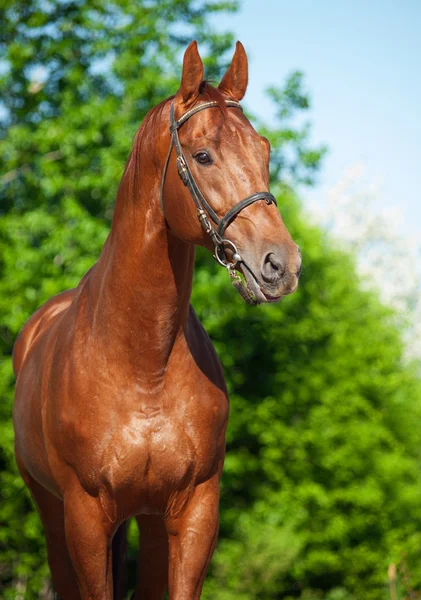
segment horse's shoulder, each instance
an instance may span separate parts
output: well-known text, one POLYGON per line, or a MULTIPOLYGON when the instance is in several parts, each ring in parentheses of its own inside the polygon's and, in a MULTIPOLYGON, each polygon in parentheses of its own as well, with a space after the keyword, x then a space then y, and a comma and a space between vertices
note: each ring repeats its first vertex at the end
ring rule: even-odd
POLYGON ((64 291, 52 297, 37 309, 26 322, 23 326, 15 342, 13 350, 13 367, 16 379, 24 360, 35 340, 48 331, 55 320, 67 310, 76 298, 80 295, 96 265, 96 262, 84 275, 76 288, 72 288, 64 291))
POLYGON ((56 295, 43 304, 26 322, 22 328, 15 342, 13 350, 13 367, 16 378, 17 377, 28 351, 33 343, 50 325, 53 319, 67 309, 72 302, 77 292, 77 289, 70 289, 56 295))

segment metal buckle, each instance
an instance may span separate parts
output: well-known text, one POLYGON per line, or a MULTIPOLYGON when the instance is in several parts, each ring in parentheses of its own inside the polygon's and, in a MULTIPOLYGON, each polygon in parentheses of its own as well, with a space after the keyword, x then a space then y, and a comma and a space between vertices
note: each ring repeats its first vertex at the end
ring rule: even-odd
POLYGON ((204 210, 200 207, 197 211, 197 214, 202 227, 207 234, 210 234, 212 230, 212 226, 208 217, 204 210))
POLYGON ((178 156, 176 160, 177 167, 179 175, 185 185, 187 185, 188 177, 188 173, 186 164, 185 160, 183 156, 178 156))

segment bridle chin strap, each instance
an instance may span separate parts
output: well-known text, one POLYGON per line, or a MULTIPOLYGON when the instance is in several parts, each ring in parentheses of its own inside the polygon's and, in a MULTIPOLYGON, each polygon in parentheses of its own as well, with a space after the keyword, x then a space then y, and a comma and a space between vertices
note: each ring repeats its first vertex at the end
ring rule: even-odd
MULTIPOLYGON (((212 101, 201 103, 186 112, 176 121, 174 116, 175 108, 173 100, 170 111, 170 129, 171 141, 162 176, 160 190, 160 203, 163 211, 163 193, 166 175, 173 146, 175 147, 177 157, 176 162, 179 175, 184 184, 188 187, 193 200, 196 206, 198 218, 204 230, 210 237, 215 247, 214 258, 227 269, 233 284, 247 303, 256 305, 256 300, 250 290, 243 283, 240 277, 235 271, 236 263, 245 262, 241 257, 234 243, 230 240, 224 237, 225 231, 230 224, 243 209, 260 200, 265 200, 268 205, 272 203, 277 204, 275 197, 267 191, 254 193, 239 202, 228 211, 222 218, 218 217, 201 192, 194 178, 182 149, 177 131, 188 119, 201 110, 218 106, 218 102, 212 101), (225 250, 230 249, 233 257, 228 261, 225 250)), ((225 100, 226 106, 242 109, 241 105, 235 100, 225 100)))

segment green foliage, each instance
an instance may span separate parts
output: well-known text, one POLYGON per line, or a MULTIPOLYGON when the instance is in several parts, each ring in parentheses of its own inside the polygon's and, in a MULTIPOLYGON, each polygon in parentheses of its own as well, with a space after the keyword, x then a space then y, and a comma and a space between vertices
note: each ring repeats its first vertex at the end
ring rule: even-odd
POLYGON ((375 600, 387 597, 387 569, 390 562, 401 562, 404 551, 413 586, 420 587, 419 546, 421 516, 420 441, 416 423, 420 422, 421 385, 414 368, 401 362, 402 348, 399 333, 392 324, 391 312, 380 305, 375 296, 360 290, 351 257, 337 251, 330 240, 301 219, 295 197, 278 189, 279 206, 290 231, 303 250, 305 267, 298 291, 275 306, 264 306, 252 311, 232 294, 228 299, 226 275, 207 264, 207 282, 200 271, 194 287, 193 300, 217 348, 229 382, 232 403, 221 507, 221 537, 205 597, 215 597, 215 589, 223 589, 227 598, 336 598, 375 600), (279 546, 278 563, 272 561, 271 550, 279 546), (216 300, 211 308, 206 301, 211 295, 216 300), (265 568, 259 566, 263 555, 265 568))
MULTIPOLYGON (((298 291, 278 305, 250 308, 234 292, 225 273, 203 252, 199 252, 192 302, 212 338, 224 365, 232 402, 222 494, 220 540, 204 592, 204 598, 251 600, 379 600, 388 598, 387 566, 397 563, 401 598, 420 587, 421 503, 420 451, 421 385, 414 367, 402 362, 402 342, 391 315, 372 294, 361 291, 351 257, 337 251, 332 241, 305 221, 292 189, 297 182, 311 182, 325 150, 309 147, 308 125, 297 126, 297 119, 310 105, 298 72, 281 88, 269 90, 276 107, 277 122, 258 127, 272 141, 272 181, 284 221, 304 252, 304 270, 298 291)), ((0 72, 1 99, 7 115, 0 122, 2 178, 0 197, 0 597, 36 599, 46 584, 47 572, 42 527, 14 464, 11 416, 13 381, 10 358, 13 342, 24 321, 39 305, 54 294, 75 285, 97 257, 106 236, 116 190, 137 126, 150 107, 177 89, 181 51, 194 36, 205 50, 207 74, 217 78, 225 64, 233 36, 214 33, 207 15, 235 9, 235 2, 168 0, 142 2, 79 0, 7 1, 0 15, 0 52, 6 57, 0 72)), ((130 528, 131 558, 135 554, 136 532, 130 528)))
POLYGON ((327 150, 326 147, 314 148, 309 148, 310 127, 309 123, 297 124, 297 113, 310 107, 310 98, 303 88, 303 74, 299 72, 293 72, 287 79, 283 88, 271 87, 266 91, 275 104, 276 108, 276 114, 280 127, 268 126, 264 124, 259 124, 260 132, 267 137, 271 144, 272 149, 271 156, 271 179, 277 181, 282 177, 293 185, 299 183, 310 185, 314 183, 314 177, 327 150))

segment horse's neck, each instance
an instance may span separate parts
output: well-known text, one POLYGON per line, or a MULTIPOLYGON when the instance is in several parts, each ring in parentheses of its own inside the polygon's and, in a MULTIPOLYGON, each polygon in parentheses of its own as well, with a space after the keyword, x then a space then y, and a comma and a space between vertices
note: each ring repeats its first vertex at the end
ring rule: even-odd
POLYGON ((135 370, 139 381, 146 387, 161 379, 164 373, 175 342, 185 327, 187 322, 194 264, 194 247, 177 239, 167 230, 159 201, 160 172, 149 157, 141 162, 141 170, 148 173, 148 177, 142 177, 138 171, 135 178, 132 169, 139 169, 139 164, 129 164, 119 188, 111 232, 97 265, 90 287, 94 298, 93 318, 96 330, 107 345, 107 353, 112 353, 114 358, 123 360, 135 370))

